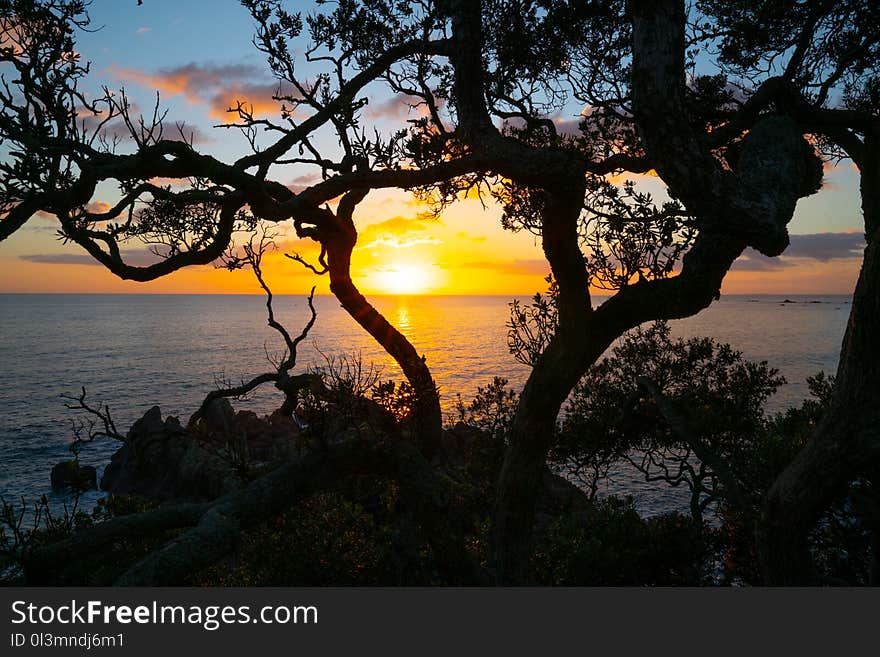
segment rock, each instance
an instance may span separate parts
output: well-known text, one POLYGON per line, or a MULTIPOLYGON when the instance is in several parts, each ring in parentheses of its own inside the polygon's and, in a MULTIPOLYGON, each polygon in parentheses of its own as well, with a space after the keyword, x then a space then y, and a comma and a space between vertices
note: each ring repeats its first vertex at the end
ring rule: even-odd
POLYGON ((208 433, 218 433, 222 435, 228 435, 231 433, 235 412, 229 400, 221 397, 212 401, 205 410, 204 419, 208 433))
POLYGON ((138 420, 133 424, 127 436, 127 440, 130 440, 133 435, 137 435, 153 433, 162 430, 164 425, 162 420, 161 411, 159 406, 153 406, 138 420))
POLYGON ((192 439, 188 436, 175 418, 162 419, 160 407, 154 406, 132 426, 122 447, 114 453, 101 479, 101 490, 121 494, 136 494, 151 498, 165 499, 176 495, 178 486, 176 481, 179 464, 187 450, 192 439))
POLYGON ((74 459, 75 460, 63 461, 57 464, 52 468, 50 476, 52 489, 56 491, 62 491, 69 488, 81 491, 97 489, 97 474, 96 469, 92 466, 86 466, 80 465, 78 461, 74 459))
POLYGON ((300 432, 292 419, 279 414, 274 415, 267 420, 250 411, 235 412, 228 400, 220 399, 212 403, 206 411, 204 424, 192 435, 175 418, 170 416, 163 421, 159 407, 153 407, 132 426, 122 447, 113 454, 101 480, 101 489, 118 494, 133 494, 157 500, 212 499, 244 486, 243 476, 255 469, 296 456, 295 436, 300 432))

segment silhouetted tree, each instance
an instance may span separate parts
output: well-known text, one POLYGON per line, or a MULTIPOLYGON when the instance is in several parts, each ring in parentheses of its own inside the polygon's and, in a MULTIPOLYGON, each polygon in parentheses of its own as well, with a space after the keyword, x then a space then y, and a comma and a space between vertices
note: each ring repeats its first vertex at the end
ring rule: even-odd
MULTIPOLYGON (((877 254, 880 223, 880 34, 876 28, 880 15, 877 3, 862 0, 798 3, 720 2, 698 2, 707 20, 697 22, 696 36, 718 51, 718 59, 728 72, 747 81, 748 103, 769 104, 796 120, 832 161, 848 157, 861 174, 860 190, 867 245, 854 296, 833 391, 825 414, 808 443, 770 489, 760 532, 761 560, 766 582, 773 584, 800 584, 815 581, 807 544, 807 535, 835 498, 858 476, 876 479, 880 462, 880 365, 876 337, 880 328, 880 258, 877 254)), ((875 583, 880 572, 877 550, 880 545, 880 529, 875 522, 875 583)))
POLYGON ((331 289, 346 310, 397 360, 415 391, 419 434, 424 452, 433 451, 440 433, 439 401, 430 372, 415 348, 370 305, 352 281, 350 257, 356 243, 355 210, 372 188, 405 188, 433 201, 438 212, 467 190, 494 195, 504 206, 503 225, 537 233, 557 287, 554 323, 545 326, 513 419, 494 512, 492 562, 497 582, 526 583, 535 506, 560 407, 581 376, 622 333, 646 321, 690 316, 712 303, 732 263, 748 245, 770 256, 783 252, 796 200, 817 190, 822 170, 799 125, 756 94, 740 104, 710 79, 687 83, 686 9, 680 0, 572 3, 493 0, 353 1, 303 19, 276 0, 243 0, 258 25, 255 41, 279 82, 280 121, 255 117, 248 106, 235 106, 229 127, 242 130, 254 151, 230 164, 201 153, 181 134, 168 138, 158 108, 151 118, 135 118, 124 93, 88 98, 78 87, 88 70, 74 51, 73 33, 84 24, 83 3, 70 0, 8 1, 0 4, 3 32, 0 60, 17 74, 0 93, 3 109, 0 133, 9 154, 2 166, 2 237, 11 234, 39 210, 56 215, 63 239, 77 243, 118 277, 144 281, 219 258, 249 214, 268 222, 291 221, 298 235, 319 242, 322 252, 312 271, 329 274, 331 289), (425 110, 403 130, 384 136, 363 126, 364 89, 378 82, 425 110), (668 185, 672 201, 657 206, 630 184, 619 190, 602 178, 610 173, 652 171, 668 185), (272 179, 285 164, 312 167, 322 180, 297 193, 272 179), (126 263, 120 246, 135 238, 154 245, 160 262, 142 268, 126 263), (326 68, 312 80, 300 76, 289 44, 307 33, 310 43, 303 57, 326 68), (122 199, 108 211, 89 210, 98 183, 117 182, 122 199), (573 102, 588 106, 576 131, 562 131, 553 120, 573 102), (132 146, 111 141, 105 128, 119 120, 131 137, 132 146), (332 154, 316 148, 317 134, 330 134, 340 145, 332 154), (616 292, 594 310, 590 283, 616 292), (156 185, 158 177, 186 182, 183 189, 156 185))
POLYGON ((726 498, 738 506, 758 507, 766 489, 754 482, 764 438, 765 402, 785 380, 766 364, 747 361, 739 352, 710 338, 671 339, 668 324, 659 322, 645 329, 638 329, 625 335, 606 357, 594 365, 576 387, 563 415, 559 441, 551 454, 562 466, 594 489, 610 466, 626 460, 649 481, 660 481, 672 486, 684 486, 689 492, 689 508, 696 526, 702 527, 705 509, 726 498))

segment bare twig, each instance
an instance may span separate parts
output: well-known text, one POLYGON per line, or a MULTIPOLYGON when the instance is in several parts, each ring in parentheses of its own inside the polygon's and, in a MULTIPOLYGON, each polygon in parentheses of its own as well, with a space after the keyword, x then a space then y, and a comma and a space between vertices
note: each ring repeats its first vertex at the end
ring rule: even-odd
POLYGON ((117 429, 109 408, 106 404, 99 404, 97 408, 90 405, 86 400, 87 394, 86 389, 83 385, 78 396, 62 394, 62 398, 68 400, 73 403, 65 403, 65 407, 72 410, 84 411, 95 419, 90 418, 85 421, 76 419, 71 420, 71 428, 74 435, 74 440, 69 449, 75 454, 78 454, 80 448, 86 443, 90 443, 99 438, 106 437, 125 442, 126 438, 117 429))

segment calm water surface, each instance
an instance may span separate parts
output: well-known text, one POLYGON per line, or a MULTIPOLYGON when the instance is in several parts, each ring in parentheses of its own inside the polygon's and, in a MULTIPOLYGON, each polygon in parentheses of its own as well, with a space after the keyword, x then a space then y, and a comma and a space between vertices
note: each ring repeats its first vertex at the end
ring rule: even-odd
MULTIPOLYGON (((49 492, 49 470, 54 463, 69 457, 70 415, 59 396, 87 388, 90 401, 108 403, 123 433, 149 406, 160 404, 164 415, 189 416, 219 376, 237 382, 269 369, 265 354, 280 351, 278 336, 266 326, 264 299, 258 296, 178 295, 0 295, 0 359, 5 373, 0 383, 0 493, 8 497, 35 496, 49 492)), ((790 381, 771 401, 771 412, 797 403, 807 395, 805 377, 820 370, 834 372, 849 310, 849 297, 787 297, 797 303, 783 304, 784 296, 728 296, 694 318, 671 323, 677 335, 710 335, 732 344, 753 360, 767 360, 790 381)), ((506 327, 509 297, 378 297, 375 305, 423 352, 440 388, 445 411, 450 411, 459 393, 466 402, 477 387, 501 374, 519 388, 529 372, 507 353, 506 327)), ((362 360, 381 366, 383 378, 400 378, 400 371, 330 296, 315 299, 319 319, 299 355, 300 366, 321 365, 324 354, 361 354, 362 360)), ((624 475, 616 478, 608 491, 635 495, 641 511, 655 513, 672 504, 666 493, 624 475)), ((306 321, 307 311, 304 297, 277 297, 276 312, 294 333, 306 321)), ((280 402, 269 388, 235 407, 267 413, 280 402)), ((117 445, 109 441, 85 448, 81 460, 101 467, 117 445)))

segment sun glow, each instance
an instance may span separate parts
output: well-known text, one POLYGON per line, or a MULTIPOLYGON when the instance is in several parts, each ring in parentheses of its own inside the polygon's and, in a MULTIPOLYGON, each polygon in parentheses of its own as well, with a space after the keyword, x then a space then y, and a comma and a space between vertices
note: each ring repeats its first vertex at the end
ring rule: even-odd
POLYGON ((418 265, 410 264, 391 264, 377 272, 374 277, 375 285, 381 292, 392 294, 420 294, 428 292, 432 282, 430 273, 424 268, 418 265))

